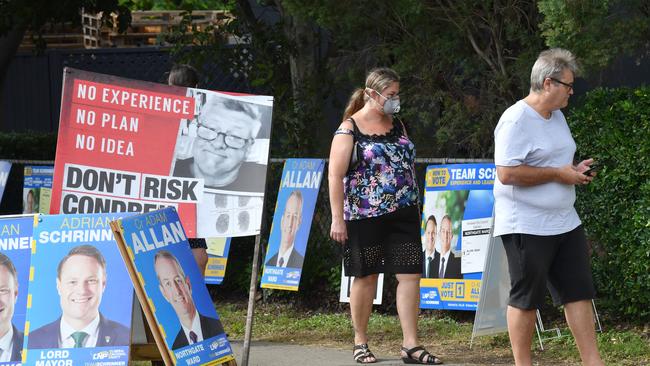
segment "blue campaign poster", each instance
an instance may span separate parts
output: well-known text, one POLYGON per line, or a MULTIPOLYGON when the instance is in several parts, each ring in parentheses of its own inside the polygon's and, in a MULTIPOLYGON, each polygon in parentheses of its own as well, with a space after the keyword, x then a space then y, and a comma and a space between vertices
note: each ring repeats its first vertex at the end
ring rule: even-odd
POLYGON ((133 288, 110 227, 110 222, 118 218, 117 214, 85 214, 81 215, 39 215, 35 223, 31 261, 31 276, 29 284, 30 301, 27 310, 27 322, 25 336, 26 352, 23 362, 29 365, 63 364, 67 366, 86 365, 108 362, 112 365, 127 365, 129 358, 130 330, 132 311, 133 288))
POLYGON ((420 284, 420 307, 426 309, 475 310, 478 302, 481 279, 490 233, 494 200, 492 190, 496 172, 495 164, 456 164, 428 166, 425 181, 425 194, 421 229, 423 248, 423 272, 420 284))
POLYGON ((205 238, 208 246, 208 261, 204 275, 205 283, 208 284, 221 284, 225 275, 231 238, 205 238))
POLYGON ((0 161, 0 200, 1 202, 2 198, 4 192, 11 168, 11 162, 4 161, 0 161))
POLYGON ((121 234, 126 245, 128 254, 133 263, 140 282, 162 334, 176 364, 189 365, 217 364, 233 359, 232 350, 199 269, 194 259, 184 230, 175 209, 171 207, 122 219, 119 223, 121 234))
POLYGON ((29 216, 0 218, 0 303, 2 307, 0 314, 0 339, 11 333, 11 341, 13 345, 11 350, 3 351, 4 361, 0 361, 0 365, 19 365, 21 361, 21 352, 23 343, 26 315, 31 251, 30 247, 34 222, 34 215, 29 216))
POLYGON ((53 172, 54 166, 34 166, 28 165, 24 167, 23 205, 23 213, 27 214, 36 213, 48 214, 49 212, 52 187, 53 172))
POLYGON ((289 159, 285 162, 279 191, 265 259, 261 287, 297 291, 298 289, 315 206, 321 183, 324 165, 324 161, 320 159, 289 159))

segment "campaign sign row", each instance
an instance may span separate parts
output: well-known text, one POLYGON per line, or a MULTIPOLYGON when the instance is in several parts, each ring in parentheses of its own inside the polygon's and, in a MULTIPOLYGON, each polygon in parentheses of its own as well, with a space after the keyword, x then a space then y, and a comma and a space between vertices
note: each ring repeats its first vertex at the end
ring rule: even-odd
MULTIPOLYGON (((494 199, 492 189, 497 170, 493 164, 430 165, 426 170, 423 214, 421 223, 422 243, 422 278, 420 282, 420 307, 426 309, 475 310, 478 303, 481 280, 491 230, 494 199)), ((264 263, 261 287, 297 291, 299 287, 315 205, 319 192, 324 162, 316 159, 288 159, 284 166, 264 263)), ((341 301, 347 301, 347 289, 353 280, 342 274, 341 301)), ((381 301, 381 286, 378 286, 376 303, 381 301)))
POLYGON ((130 244, 139 234, 150 261, 137 262, 125 260, 120 254, 110 223, 140 220, 141 215, 113 214, 5 216, 0 218, 0 350, 0 364, 51 365, 127 365, 129 361, 133 294, 134 290, 129 271, 139 273, 140 282, 135 282, 136 292, 146 284, 147 302, 141 303, 145 312, 154 309, 159 331, 168 335, 166 348, 173 351, 173 364, 192 365, 232 359, 232 352, 186 240, 186 236, 174 208, 159 214, 158 219, 149 221, 145 234, 124 232, 129 237, 123 242, 130 244), (203 328, 203 313, 213 319, 211 328, 203 328), (202 354, 193 351, 199 347, 211 348, 211 353, 202 354), (190 335, 185 342, 176 340, 186 333, 190 335), (152 259, 160 252, 160 258, 155 264, 152 259), (147 235, 160 235, 155 240, 147 235), (166 224, 170 231, 160 228, 166 224))
MULTIPOLYGON (((46 214, 50 212, 50 201, 54 168, 53 166, 41 165, 25 165, 24 170, 23 199, 23 214, 41 213, 46 214)), ((204 276, 206 284, 221 284, 225 273, 230 245, 231 238, 206 238, 208 246, 207 252, 209 257, 204 276)), ((0 199, 11 167, 11 163, 0 160, 0 199)))

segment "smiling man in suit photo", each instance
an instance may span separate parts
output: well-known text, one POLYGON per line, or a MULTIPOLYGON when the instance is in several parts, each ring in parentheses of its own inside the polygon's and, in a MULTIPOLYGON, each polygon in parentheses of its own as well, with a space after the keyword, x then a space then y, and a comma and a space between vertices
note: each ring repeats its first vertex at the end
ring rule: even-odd
POLYGON ((28 336, 28 349, 101 347, 110 346, 128 346, 130 342, 130 332, 129 328, 117 322, 108 319, 99 312, 99 308, 106 285, 106 263, 103 255, 98 249, 90 245, 83 245, 72 248, 69 252, 58 264, 56 286, 63 315, 54 321, 30 332, 28 336))
POLYGON ((280 224, 280 243, 278 252, 269 259, 266 263, 267 266, 285 267, 292 268, 301 268, 305 257, 299 253, 295 247, 295 241, 296 235, 300 227, 302 220, 302 214, 303 198, 300 190, 293 190, 290 194, 286 202, 280 224))
POLYGON ((159 283, 159 289, 163 296, 172 307, 180 322, 181 328, 175 338, 171 348, 173 350, 193 344, 218 335, 224 333, 224 329, 219 320, 199 313, 192 297, 192 288, 190 280, 186 275, 177 259, 171 252, 164 250, 159 250, 154 257, 154 267, 159 283))

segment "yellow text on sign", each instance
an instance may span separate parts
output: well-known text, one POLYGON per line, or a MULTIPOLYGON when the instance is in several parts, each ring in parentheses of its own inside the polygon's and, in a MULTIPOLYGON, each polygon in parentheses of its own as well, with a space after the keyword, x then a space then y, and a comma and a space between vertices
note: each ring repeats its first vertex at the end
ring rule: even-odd
POLYGON ((426 187, 443 187, 447 186, 450 179, 450 175, 447 168, 432 168, 427 171, 426 176, 426 187))

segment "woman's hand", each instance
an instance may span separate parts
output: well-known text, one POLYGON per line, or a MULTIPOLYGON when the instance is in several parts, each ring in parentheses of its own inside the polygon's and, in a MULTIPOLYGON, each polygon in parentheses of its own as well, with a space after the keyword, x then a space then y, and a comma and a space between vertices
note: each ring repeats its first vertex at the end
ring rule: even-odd
POLYGON ((334 240, 342 244, 348 239, 347 228, 343 219, 339 218, 333 218, 331 226, 330 237, 334 240))

